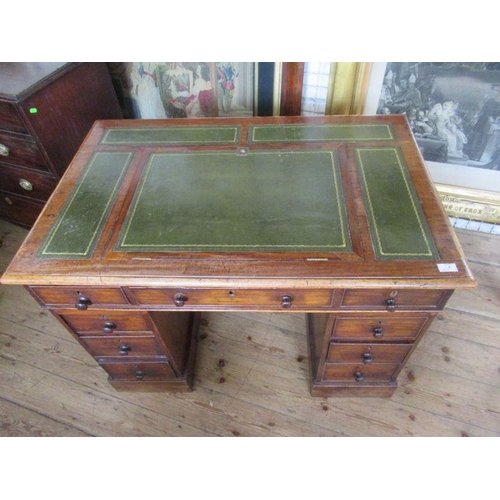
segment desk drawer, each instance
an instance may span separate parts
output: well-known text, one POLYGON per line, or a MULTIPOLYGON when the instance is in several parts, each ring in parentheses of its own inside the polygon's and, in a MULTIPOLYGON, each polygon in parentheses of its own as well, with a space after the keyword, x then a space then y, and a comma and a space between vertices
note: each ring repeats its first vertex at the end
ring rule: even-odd
POLYGON ((44 207, 44 203, 27 197, 21 196, 7 192, 0 191, 0 218, 7 220, 25 227, 32 227, 44 207))
POLYGON ((107 288, 81 287, 62 287, 58 286, 50 287, 41 287, 35 286, 30 289, 43 304, 48 306, 69 307, 75 307, 80 310, 85 310, 93 307, 108 306, 117 306, 129 303, 121 288, 107 288))
POLYGON ((444 305, 451 292, 447 290, 438 290, 392 289, 349 289, 345 290, 341 300, 341 308, 364 309, 385 309, 391 311, 402 309, 404 310, 421 309, 441 309, 444 305))
POLYGON ((100 335, 104 336, 127 335, 152 335, 152 329, 147 319, 147 313, 109 310, 97 315, 94 311, 89 312, 83 311, 57 311, 62 319, 79 335, 90 335, 95 336, 100 335))
POLYGON ((382 363, 391 363, 393 364, 402 363, 410 351, 412 346, 407 344, 343 344, 331 343, 329 349, 327 359, 327 363, 363 363, 364 365, 382 363))
POLYGON ((12 104, 4 101, 0 101, 0 129, 7 130, 18 133, 28 133, 27 129, 17 108, 12 104))
POLYGON ((333 339, 339 339, 355 341, 368 341, 372 342, 395 341, 404 341, 409 342, 413 341, 422 330, 432 319, 435 315, 422 315, 418 316, 406 315, 402 315, 395 313, 394 315, 378 316, 338 316, 335 321, 332 334, 333 339))
POLYGON ((47 171, 48 169, 46 162, 36 142, 32 140, 27 140, 10 134, 0 133, 0 159, 6 163, 18 165, 23 167, 47 171))
POLYGON ((333 291, 324 289, 308 290, 258 289, 177 289, 160 288, 151 289, 136 287, 131 287, 129 290, 137 303, 141 305, 156 306, 165 306, 175 308, 195 309, 210 308, 229 309, 233 308, 286 309, 295 309, 316 307, 328 309, 332 303, 333 291))
POLYGON ((400 364, 371 364, 367 365, 363 364, 326 364, 324 372, 323 380, 330 381, 353 382, 358 383, 374 381, 388 381, 393 379, 397 374, 400 364))
POLYGON ((3 190, 23 196, 27 196, 36 199, 46 201, 54 189, 57 183, 56 179, 52 176, 37 172, 21 169, 18 167, 3 165, 0 165, 0 184, 3 190))
POLYGON ((80 337, 80 342, 88 348, 92 355, 98 358, 103 357, 127 357, 162 356, 162 351, 154 337, 132 337, 128 336, 122 337, 87 337, 80 337))
POLYGON ((104 362, 99 364, 110 376, 114 380, 141 381, 171 380, 176 378, 174 372, 169 364, 166 360, 165 362, 140 362, 122 363, 104 362))

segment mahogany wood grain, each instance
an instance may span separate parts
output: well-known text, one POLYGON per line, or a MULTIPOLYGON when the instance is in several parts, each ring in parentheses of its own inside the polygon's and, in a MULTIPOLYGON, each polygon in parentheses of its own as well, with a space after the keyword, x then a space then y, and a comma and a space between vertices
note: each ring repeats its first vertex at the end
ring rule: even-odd
POLYGON ((75 311, 73 308, 68 310, 57 310, 56 312, 61 318, 66 323, 78 334, 83 335, 101 335, 106 336, 119 334, 122 335, 151 335, 152 327, 149 320, 147 312, 134 312, 119 310, 110 311, 106 310, 101 311, 97 310, 92 311, 90 314, 86 311, 75 311))
POLYGON ((281 93, 280 116, 300 116, 302 103, 302 93, 305 62, 286 62, 282 64, 282 80, 281 93))
POLYGON ((402 363, 411 349, 411 345, 399 344, 368 344, 362 343, 358 344, 340 343, 331 343, 327 356, 327 363, 362 363, 366 365, 370 364, 385 363, 402 363))
POLYGON ((26 228, 32 227, 39 215, 43 207, 43 202, 34 199, 4 191, 0 191, 0 217, 26 228))
POLYGON ((89 131, 95 119, 122 118, 121 110, 105 63, 0 62, 0 174, 1 188, 11 194, 24 196, 16 200, 16 208, 11 210, 4 206, 0 210, 0 216, 23 227, 31 227, 43 208, 43 202, 47 200, 89 131), (19 180, 31 182, 33 188, 20 191, 19 180), (12 173, 18 168, 18 176, 12 173))
POLYGON ((33 140, 27 140, 23 137, 15 136, 14 135, 0 132, 0 144, 9 150, 6 156, 0 156, 0 162, 8 164, 12 164, 31 169, 41 170, 47 172, 49 168, 37 142, 33 140))
MULTIPOLYGON (((108 369, 114 388, 126 390, 188 390, 193 384, 199 315, 190 311, 253 311, 308 312, 311 394, 322 396, 388 397, 395 391, 399 372, 435 317, 456 289, 475 288, 475 281, 432 184, 404 116, 296 117, 274 118, 237 118, 194 120, 108 120, 96 122, 29 235, 2 277, 2 283, 28 286, 42 306, 51 310, 78 340, 87 336, 102 321, 117 315, 121 328, 137 324, 138 314, 149 325, 158 351, 148 351, 148 336, 124 334, 145 348, 143 361, 156 367, 151 377, 135 365, 137 360, 115 350, 122 337, 96 334, 97 340, 82 345, 108 369), (341 251, 306 250, 290 245, 294 251, 170 251, 153 246, 129 251, 121 243, 122 233, 130 229, 129 216, 136 211, 130 207, 143 191, 142 176, 157 154, 176 153, 176 158, 194 154, 241 154, 242 149, 258 153, 332 151, 339 163, 339 188, 345 195, 345 227, 352 245, 341 251), (412 194, 415 210, 421 210, 420 228, 436 248, 419 259, 404 254, 380 254, 375 251, 379 242, 371 215, 371 201, 367 197, 355 158, 359 149, 399 151, 411 189, 403 193, 383 192, 390 202, 412 194), (109 201, 100 226, 90 232, 89 254, 42 253, 53 239, 74 192, 81 186, 92 158, 106 152, 131 158, 109 201), (159 131, 200 130, 221 125, 239 130, 235 143, 169 144, 151 140, 151 134, 159 131), (325 130, 325 125, 338 131, 381 126, 392 130, 389 138, 296 138, 305 130, 325 130), (292 138, 258 142, 255 129, 285 131, 293 128, 292 138), (147 139, 114 143, 105 141, 108 131, 136 133, 147 139), (370 348, 380 362, 361 362, 358 356, 370 353, 370 348), (120 359, 108 364, 108 356, 120 359), (76 316, 63 310, 78 311, 76 316), (88 315, 80 322, 80 314, 88 315)), ((198 199, 186 197, 187 214, 196 213, 198 199)), ((78 222, 78 211, 74 212, 69 236, 78 222)), ((80 201, 82 214, 93 208, 80 201)), ((197 225, 193 214, 184 223, 197 225)))
POLYGON ((51 174, 39 172, 28 169, 2 164, 0 170, 0 184, 5 191, 22 196, 28 196, 34 199, 45 201, 49 198, 57 183, 57 179, 51 174))

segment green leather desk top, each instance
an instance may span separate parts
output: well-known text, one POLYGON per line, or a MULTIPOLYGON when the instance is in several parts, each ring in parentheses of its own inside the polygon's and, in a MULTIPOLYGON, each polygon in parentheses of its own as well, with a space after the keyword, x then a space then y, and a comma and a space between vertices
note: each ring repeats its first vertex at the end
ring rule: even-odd
MULTIPOLYGON (((115 248, 127 252, 169 251, 238 252, 348 252, 352 250, 337 151, 333 149, 281 149, 183 152, 153 152, 149 154, 115 248)), ((400 151, 396 146, 355 148, 363 195, 368 212, 374 249, 378 259, 435 259, 438 254, 400 151), (398 196, 387 196, 394 191, 398 196)), ((133 152, 97 152, 90 158, 40 252, 40 258, 85 258, 90 256, 124 174, 130 165, 133 152)), ((151 145, 179 143, 218 144, 240 136, 240 127, 158 127, 142 129, 107 129, 100 144, 151 145)), ((252 141, 276 142, 285 137, 306 141, 309 136, 321 141, 328 137, 348 137, 357 142, 365 137, 393 139, 391 128, 385 125, 341 126, 302 125, 293 127, 253 126, 250 131, 252 141)))
POLYGON ((233 152, 157 153, 150 156, 121 232, 116 249, 123 251, 243 251, 275 252, 280 251, 346 251, 351 249, 338 163, 335 152, 329 151, 252 151, 243 156, 233 152))
POLYGON ((74 273, 90 277, 98 266, 100 276, 128 276, 140 262, 144 273, 154 275, 250 275, 254 272, 267 276, 368 277, 419 275, 436 278, 443 276, 438 263, 445 263, 457 277, 469 274, 404 117, 265 118, 202 120, 122 120, 97 122, 43 212, 20 258, 33 274, 58 275, 58 261, 74 268, 74 273), (203 262, 210 262, 208 272, 203 262))

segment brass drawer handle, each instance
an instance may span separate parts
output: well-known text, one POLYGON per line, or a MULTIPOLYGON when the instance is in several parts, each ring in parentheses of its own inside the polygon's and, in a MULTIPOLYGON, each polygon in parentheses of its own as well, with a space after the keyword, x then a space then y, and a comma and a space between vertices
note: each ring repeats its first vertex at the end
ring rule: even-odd
POLYGON ((373 361, 373 357, 371 353, 364 353, 362 357, 363 359, 363 363, 367 364, 372 362, 373 361))
POLYGON ((25 179, 20 179, 19 183, 22 188, 27 191, 32 191, 33 189, 33 184, 27 180, 25 179))
POLYGON ((373 336, 376 338, 382 338, 383 336, 383 331, 381 327, 377 327, 373 328, 373 336))
POLYGON ((364 377, 362 373, 360 372, 355 372, 354 375, 356 382, 362 382, 364 381, 364 377))
POLYGON ((128 345, 124 344, 120 346, 119 351, 120 355, 124 356, 128 355, 131 350, 131 347, 128 345))
POLYGON ((8 147, 0 143, 0 155, 5 156, 9 156, 10 151, 8 147))
POLYGON ((106 333, 113 333, 114 329, 118 328, 116 327, 118 326, 114 323, 110 321, 106 321, 103 325, 103 332, 106 333))
POLYGON ((188 299, 188 297, 183 294, 179 294, 176 294, 174 298, 174 302, 176 306, 180 307, 184 306, 185 303, 188 299))
POLYGON ((87 310, 88 306, 92 305, 92 301, 89 299, 83 296, 80 296, 77 303, 76 302, 75 307, 79 310, 87 310))
POLYGON ((392 312, 394 312, 396 309, 397 308, 396 299, 392 298, 388 299, 386 299, 385 302, 387 311, 392 312))
POLYGON ((285 308, 290 308, 292 305, 293 298, 292 297, 288 295, 284 295, 282 298, 282 307, 285 308))

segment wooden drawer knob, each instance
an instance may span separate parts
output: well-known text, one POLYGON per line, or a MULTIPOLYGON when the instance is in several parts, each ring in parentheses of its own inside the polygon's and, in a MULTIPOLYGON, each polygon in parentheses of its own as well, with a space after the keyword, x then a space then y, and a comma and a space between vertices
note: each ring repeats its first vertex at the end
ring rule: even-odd
POLYGON ((382 338, 383 336, 383 331, 381 327, 377 327, 373 328, 373 336, 376 338, 382 338))
POLYGON ((363 382, 364 380, 363 374, 360 372, 355 372, 354 375, 356 382, 363 382))
POLYGON ((114 323, 110 321, 106 321, 103 325, 103 332, 106 333, 112 333, 117 327, 118 326, 114 323))
POLYGON ((184 306, 185 303, 188 299, 188 297, 183 294, 176 294, 174 298, 174 302, 176 306, 180 307, 184 306))
POLYGON ((89 307, 88 306, 92 305, 92 301, 89 299, 83 296, 80 296, 75 306, 78 310, 85 310, 89 307))
POLYGON ((290 308, 292 305, 293 298, 292 297, 288 295, 284 295, 282 298, 282 307, 285 308, 290 308))
POLYGON ((396 299, 392 298, 388 299, 386 299, 385 302, 387 311, 392 312, 394 312, 396 309, 397 308, 396 299))
POLYGON ((131 350, 131 348, 129 345, 125 344, 121 345, 120 346, 119 351, 120 355, 124 356, 128 355, 131 350))
POLYGON ((137 380, 143 380, 144 378, 144 372, 141 370, 137 370, 135 374, 136 381, 137 380))
POLYGON ((373 358, 372 354, 370 353, 364 353, 362 357, 363 359, 363 363, 367 364, 372 362, 373 358))

